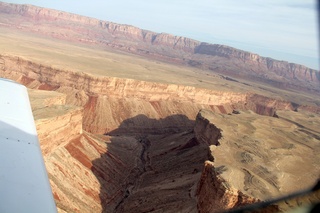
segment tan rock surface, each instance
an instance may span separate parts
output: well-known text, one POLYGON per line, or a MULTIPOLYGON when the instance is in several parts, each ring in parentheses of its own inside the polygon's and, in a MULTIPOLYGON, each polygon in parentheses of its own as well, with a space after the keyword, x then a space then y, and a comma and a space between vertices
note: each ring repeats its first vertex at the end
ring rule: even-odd
POLYGON ((44 91, 29 90, 30 97, 43 153, 55 199, 59 212, 143 212, 147 211, 170 212, 209 212, 232 208, 294 191, 312 185, 319 173, 319 115, 311 112, 319 112, 318 94, 309 93, 319 89, 319 72, 303 66, 275 60, 221 45, 211 45, 185 38, 142 30, 132 26, 121 25, 62 12, 29 6, 0 3, 0 46, 2 50, 0 57, 0 76, 15 80, 33 89, 48 90, 44 91), (310 89, 307 94, 276 89, 273 87, 310 89), (262 85, 232 78, 228 75, 259 81, 262 85), (57 20, 63 25, 54 27, 46 24, 57 20), (209 145, 221 143, 219 147, 209 149, 209 145), (195 121, 197 113, 202 109, 207 109, 200 113, 195 121), (197 70, 189 67, 200 67, 204 70, 197 70), (76 33, 70 25, 78 27, 76 33), (18 19, 21 24, 13 25, 18 19))
MULTIPOLYGON (((67 95, 51 91, 30 91, 30 97, 47 168, 56 202, 60 212, 112 212, 167 211, 210 212, 239 206, 307 187, 317 178, 319 159, 316 154, 319 150, 319 133, 315 127, 319 122, 317 114, 307 111, 277 111, 278 118, 258 115, 252 112, 240 112, 240 114, 232 114, 233 105, 206 106, 184 101, 180 103, 176 101, 147 101, 143 98, 120 98, 106 95, 87 98, 86 92, 76 92, 66 89, 67 95), (90 115, 100 106, 102 110, 118 108, 119 115, 106 114, 105 121, 111 121, 114 117, 121 118, 114 125, 119 127, 109 132, 114 135, 124 135, 128 134, 133 136, 106 136, 90 134, 81 130, 82 123, 91 127, 98 123, 82 120, 82 110, 90 115), (196 112, 199 106, 209 109, 211 111, 201 111, 195 123, 183 114, 169 115, 174 112, 188 114, 190 110, 196 112), (152 106, 155 114, 134 116, 126 111, 128 107, 134 111, 148 112, 148 105, 152 106), (78 107, 63 104, 65 99, 80 103, 84 100, 88 100, 88 104, 82 109, 78 107), (222 144, 213 150, 214 166, 206 160, 213 160, 208 145, 218 144, 218 140, 222 144), (212 110, 228 114, 212 114, 212 110), (307 139, 302 145, 298 140, 307 139), (302 179, 304 184, 297 185, 302 179), (296 165, 302 165, 297 170, 296 165), (99 99, 106 100, 99 103, 99 99)), ((275 108, 292 108, 290 104, 257 96, 254 100, 259 100, 259 105, 253 105, 254 101, 248 102, 261 111, 268 109, 273 113, 275 108)), ((40 82, 35 85, 44 84, 40 82)))
MULTIPOLYGON (((307 124, 311 122, 318 123, 320 119, 316 118, 310 120, 305 115, 288 111, 279 111, 279 118, 260 116, 250 112, 241 111, 240 114, 225 115, 213 113, 208 111, 201 111, 201 115, 218 128, 222 129, 222 137, 219 141, 221 145, 217 147, 212 147, 212 154, 215 159, 214 164, 217 172, 230 186, 239 190, 253 197, 263 200, 298 191, 313 185, 318 178, 320 172, 318 163, 320 159, 318 154, 320 150, 319 138, 320 134, 317 130, 308 128, 307 124), (293 119, 300 119, 298 124, 293 119)), ((316 115, 311 113, 311 117, 316 115)))
POLYGON ((303 90, 309 92, 319 92, 320 78, 319 72, 301 65, 296 64, 264 57, 237 49, 223 45, 205 43, 182 37, 161 33, 152 32, 127 25, 122 25, 69 13, 37 7, 30 5, 19 5, 4 3, 0 3, 1 28, 18 29, 21 31, 30 32, 39 35, 74 42, 106 47, 145 56, 149 58, 155 58, 172 62, 211 70, 215 72, 236 77, 258 81, 281 88, 303 90))
POLYGON ((254 203, 259 202, 259 200, 244 194, 240 191, 234 188, 230 187, 229 183, 222 178, 218 174, 215 170, 214 163, 211 162, 206 160, 204 168, 202 172, 201 178, 198 184, 197 192, 198 202, 197 206, 200 213, 220 212, 229 209, 235 208, 254 203))
POLYGON ((85 133, 82 135, 72 140, 67 144, 57 149, 52 153, 46 155, 45 160, 52 188, 58 208, 67 212, 101 212, 103 208, 105 212, 112 212, 117 204, 123 198, 126 188, 127 182, 131 180, 130 175, 133 169, 137 167, 137 158, 139 158, 139 150, 141 148, 135 139, 122 137, 112 138, 101 136, 95 136, 85 133))
POLYGON ((69 105, 65 105, 66 95, 52 91, 29 90, 29 95, 34 117, 38 135, 40 142, 42 153, 45 155, 54 151, 57 147, 62 146, 69 142, 72 139, 82 133, 82 126, 83 110, 78 107, 69 105))
MULTIPOLYGON (((160 119, 168 116, 180 114, 187 116, 188 119, 194 119, 197 113, 201 109, 209 109, 223 113, 231 113, 233 109, 237 108, 242 109, 250 109, 260 114, 269 115, 273 115, 276 109, 293 109, 292 103, 286 101, 278 100, 262 96, 249 93, 241 93, 206 89, 182 85, 167 84, 112 77, 97 76, 86 73, 57 69, 32 62, 16 57, 2 56, 5 64, 0 76, 7 77, 22 83, 31 88, 53 90, 66 94, 66 104, 79 106, 84 108, 83 126, 86 131, 94 133, 104 133, 109 132, 117 128, 125 120, 142 114, 154 119, 160 119)), ((183 129, 185 124, 183 119, 177 119, 169 125, 165 124, 162 128, 167 129, 171 128, 175 126, 179 129, 182 124, 183 129)), ((139 120, 133 126, 139 126, 139 120)))
POLYGON ((31 106, 33 110, 36 109, 44 108, 45 107, 49 107, 55 105, 65 105, 66 103, 66 94, 60 93, 53 91, 47 91, 30 89, 28 91, 30 101, 32 104, 31 106))

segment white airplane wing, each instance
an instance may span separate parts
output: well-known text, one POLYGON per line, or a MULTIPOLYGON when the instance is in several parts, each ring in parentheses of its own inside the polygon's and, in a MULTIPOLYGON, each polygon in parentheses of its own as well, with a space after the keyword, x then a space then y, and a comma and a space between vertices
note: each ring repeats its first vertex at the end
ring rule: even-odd
POLYGON ((9 80, 0 78, 0 213, 6 213, 23 212, 42 213, 57 212, 50 185, 40 148, 37 135, 28 95, 27 90, 24 86, 9 80))

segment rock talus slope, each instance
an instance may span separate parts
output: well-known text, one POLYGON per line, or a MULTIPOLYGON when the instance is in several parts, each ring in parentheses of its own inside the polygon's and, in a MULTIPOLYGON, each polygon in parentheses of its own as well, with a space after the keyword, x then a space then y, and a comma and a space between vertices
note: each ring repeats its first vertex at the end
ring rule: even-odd
MULTIPOLYGON (((153 131, 142 132, 145 128, 135 129, 131 131, 120 131, 119 135, 110 136, 93 134, 81 130, 81 116, 82 111, 75 107, 61 105, 61 97, 66 97, 56 92, 48 91, 30 91, 31 98, 37 126, 40 131, 39 137, 52 188, 59 212, 133 212, 156 211, 174 212, 178 211, 189 212, 215 212, 252 203, 267 198, 259 196, 259 191, 266 190, 269 197, 276 196, 292 188, 292 185, 285 185, 278 170, 274 171, 269 167, 268 158, 264 158, 263 148, 249 140, 241 146, 253 146, 255 151, 263 149, 256 154, 245 148, 237 149, 232 146, 243 138, 235 132, 238 136, 234 138, 232 131, 241 116, 247 117, 247 119, 240 118, 241 122, 249 122, 249 126, 262 122, 267 125, 271 122, 284 127, 297 128, 296 124, 290 122, 292 118, 287 115, 289 121, 284 120, 278 123, 279 118, 260 116, 251 113, 240 112, 240 114, 222 115, 204 109, 198 114, 195 122, 184 118, 194 129, 187 127, 172 132, 160 133, 164 122, 170 123, 175 117, 156 120, 147 117, 143 118, 146 125, 153 124, 153 131), (50 110, 59 110, 51 126, 42 121, 53 118, 50 110), (235 152, 229 160, 224 160, 227 152, 235 152), (59 134, 43 134, 49 129, 51 133, 62 132, 59 134), (66 121, 72 121, 69 125, 65 125, 66 121), (248 180, 241 183, 242 177, 248 180), (62 139, 61 134, 69 136, 62 139), (241 151, 249 153, 242 155, 241 151), (223 116, 230 117, 224 120, 223 116), (38 103, 51 103, 42 105, 38 103), (44 114, 40 112, 46 110, 44 114)), ((304 165, 305 160, 310 161, 310 170, 314 170, 314 174, 308 178, 310 184, 315 177, 317 161, 314 157, 319 148, 314 134, 306 143, 314 149, 309 158, 301 161, 299 152, 310 151, 309 148, 297 149, 298 144, 288 146, 292 139, 288 139, 283 143, 277 144, 279 151, 283 150, 288 154, 279 156, 274 162, 279 166, 289 158, 296 165, 304 165)), ((285 172, 285 177, 295 177, 300 175, 300 171, 288 168, 285 172)), ((278 138, 270 138, 270 144, 276 144, 278 138)), ((251 127, 247 130, 258 132, 253 134, 263 134, 251 127)), ((248 134, 245 124, 241 133, 248 134)), ((316 134, 315 130, 305 129, 311 133, 316 134)), ((131 123, 132 117, 125 122, 131 123)), ((285 137, 278 132, 279 137, 285 137)), ((298 119, 291 122, 299 122, 298 119)), ((279 113, 280 118, 284 115, 279 113)))

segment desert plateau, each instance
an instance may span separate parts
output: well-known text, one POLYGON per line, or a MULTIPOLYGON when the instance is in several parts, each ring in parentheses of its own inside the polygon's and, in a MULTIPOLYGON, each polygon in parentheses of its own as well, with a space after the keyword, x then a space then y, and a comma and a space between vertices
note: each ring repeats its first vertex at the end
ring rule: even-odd
MULTIPOLYGON (((277 60, 223 45, 206 43, 183 37, 143 30, 133 26, 114 23, 60 11, 28 5, 22 5, 0 2, 0 77, 13 80, 27 87, 42 152, 58 212, 220 212, 276 198, 310 188, 317 182, 320 176, 320 72, 302 65, 277 60)), ((285 212, 295 207, 320 201, 320 189, 303 197, 295 197, 289 201, 274 203, 261 212, 285 212)))

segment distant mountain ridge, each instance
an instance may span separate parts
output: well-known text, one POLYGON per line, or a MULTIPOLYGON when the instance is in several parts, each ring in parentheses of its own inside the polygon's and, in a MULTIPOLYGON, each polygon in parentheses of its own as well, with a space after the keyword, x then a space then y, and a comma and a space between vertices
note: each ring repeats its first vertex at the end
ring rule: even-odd
POLYGON ((281 88, 302 90, 319 94, 320 90, 320 76, 319 71, 306 67, 307 66, 277 60, 223 45, 206 43, 183 37, 162 33, 157 33, 137 28, 133 26, 113 23, 70 13, 28 5, 24 5, 12 4, 0 2, 0 26, 14 28, 61 39, 74 42, 78 42, 109 47, 159 60, 191 66, 213 71, 220 74, 267 83, 281 88))

